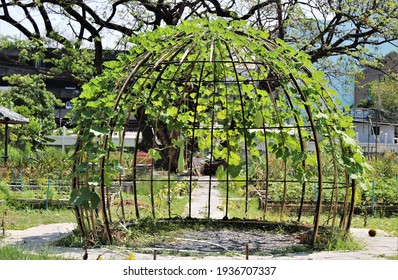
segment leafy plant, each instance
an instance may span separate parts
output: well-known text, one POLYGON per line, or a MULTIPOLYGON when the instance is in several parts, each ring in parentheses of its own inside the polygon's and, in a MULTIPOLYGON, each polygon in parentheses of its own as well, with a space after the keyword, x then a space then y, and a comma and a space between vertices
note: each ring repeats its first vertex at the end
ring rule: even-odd
POLYGON ((73 204, 77 206, 81 206, 86 209, 96 209, 98 206, 100 202, 100 198, 96 192, 86 187, 84 187, 78 190, 76 189, 72 191, 70 200, 73 204))
MULTIPOLYGON (((149 128, 149 137, 137 144, 145 146, 151 155, 161 161, 161 166, 170 173, 184 170, 187 146, 194 153, 208 154, 211 159, 223 161, 225 165, 215 172, 220 181, 232 180, 245 196, 244 214, 247 214, 251 187, 249 183, 251 177, 249 165, 264 156, 257 146, 262 142, 267 150, 266 155, 272 154, 280 169, 275 171, 273 179, 267 174, 267 181, 283 182, 281 200, 285 203, 290 191, 287 181, 292 178, 301 185, 311 180, 317 182, 317 216, 314 223, 317 231, 319 224, 318 219, 325 175, 332 176, 335 181, 346 176, 354 180, 364 180, 364 175, 370 168, 354 138, 355 134, 351 116, 338 109, 333 97, 336 93, 327 88, 324 74, 313 67, 308 56, 279 39, 272 40, 268 33, 247 26, 246 22, 228 22, 218 19, 211 21, 199 20, 183 22, 180 26, 160 28, 153 32, 141 33, 131 38, 132 48, 129 53, 121 54, 117 60, 106 63, 107 70, 84 86, 82 94, 74 102, 74 122, 79 134, 74 158, 73 183, 73 196, 78 197, 79 190, 93 183, 101 194, 109 193, 112 178, 119 177, 123 170, 121 163, 110 156, 110 152, 117 150, 111 138, 115 131, 121 131, 127 124, 126 115, 133 115, 140 120, 140 133, 149 128), (307 147, 310 140, 315 140, 316 153, 307 153, 307 147), (330 154, 331 164, 322 164, 322 154, 330 154), (99 175, 91 170, 94 165, 98 166, 99 175)), ((108 215, 110 211, 103 200, 103 222, 108 240, 112 239, 108 215)), ((171 186, 154 194, 152 187, 151 199, 158 195, 160 209, 165 197, 170 200, 171 186)), ((137 219, 139 216, 137 186, 134 192, 137 219)), ((345 198, 348 205, 350 184, 345 184, 345 198)), ((83 211, 81 216, 80 226, 86 222, 83 211)), ((352 209, 345 207, 346 214, 352 215, 352 209)))

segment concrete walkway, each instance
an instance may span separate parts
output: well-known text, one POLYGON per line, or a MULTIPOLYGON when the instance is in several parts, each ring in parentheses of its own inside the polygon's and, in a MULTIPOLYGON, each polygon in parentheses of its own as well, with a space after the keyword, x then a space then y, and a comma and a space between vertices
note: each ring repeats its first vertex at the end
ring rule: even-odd
MULTIPOLYGON (((191 210, 191 218, 199 218, 222 219, 224 216, 221 194, 217 188, 218 182, 213 176, 210 181, 210 176, 200 176, 197 182, 198 186, 194 189, 192 193, 191 210), (208 213, 209 207, 209 188, 210 190, 210 217, 208 213)), ((188 204, 187 206, 187 214, 188 212, 188 204)))
POLYGON ((67 235, 71 234, 76 227, 76 223, 57 223, 55 224, 41 225, 23 230, 7 230, 6 235, 4 239, 0 239, 0 244, 6 245, 9 244, 14 244, 20 246, 24 246, 30 249, 34 250, 39 249, 46 245, 56 241, 67 235))
POLYGON ((398 237, 389 236, 380 230, 377 230, 378 234, 374 237, 370 237, 368 234, 369 229, 359 228, 352 228, 351 231, 352 235, 361 243, 365 245, 366 250, 356 251, 324 251, 311 253, 295 254, 291 254, 284 256, 275 256, 274 259, 283 259, 306 260, 382 260, 392 256, 398 256, 398 237))

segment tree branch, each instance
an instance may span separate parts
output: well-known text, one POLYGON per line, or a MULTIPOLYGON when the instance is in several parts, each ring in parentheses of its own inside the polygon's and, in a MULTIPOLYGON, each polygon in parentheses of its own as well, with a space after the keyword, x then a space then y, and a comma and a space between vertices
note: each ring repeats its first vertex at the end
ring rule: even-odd
POLYGON ((9 3, 5 3, 7 2, 5 0, 1 0, 1 4, 2 3, 0 7, 3 8, 4 15, 0 15, 0 20, 2 20, 8 23, 16 28, 23 34, 28 38, 36 38, 41 34, 35 34, 31 32, 21 24, 15 20, 11 17, 8 8, 8 6, 13 6, 9 3))

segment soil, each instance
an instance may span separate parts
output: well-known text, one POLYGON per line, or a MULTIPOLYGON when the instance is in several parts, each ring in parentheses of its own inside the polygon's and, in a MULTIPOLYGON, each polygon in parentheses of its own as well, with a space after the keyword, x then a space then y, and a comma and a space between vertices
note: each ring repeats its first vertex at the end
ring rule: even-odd
POLYGON ((252 254, 261 253, 262 255, 266 254, 270 254, 276 250, 282 250, 285 248, 300 244, 300 240, 296 235, 272 233, 271 232, 226 230, 206 230, 179 234, 173 241, 167 242, 158 242, 153 244, 153 248, 161 250, 170 250, 178 252, 185 251, 203 253, 219 253, 234 252, 244 254, 246 250, 246 244, 248 244, 249 253, 252 254))

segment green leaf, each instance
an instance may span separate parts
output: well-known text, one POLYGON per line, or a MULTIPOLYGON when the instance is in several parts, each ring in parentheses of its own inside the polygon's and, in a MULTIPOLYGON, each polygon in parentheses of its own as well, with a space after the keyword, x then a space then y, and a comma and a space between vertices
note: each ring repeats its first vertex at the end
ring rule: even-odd
POLYGON ((238 187, 242 187, 246 186, 247 182, 246 183, 246 178, 245 174, 241 174, 236 178, 235 179, 237 180, 236 184, 238 187))
POLYGON ((230 174, 232 178, 237 178, 240 174, 242 170, 242 166, 240 165, 230 165, 226 168, 228 169, 228 173, 230 174))
POLYGON ((302 166, 297 166, 295 169, 295 178, 301 183, 305 182, 306 180, 306 175, 305 171, 302 166))
POLYGON ((167 109, 167 115, 173 117, 177 116, 178 112, 178 108, 174 106, 170 107, 167 109))
POLYGON ((77 206, 80 206, 85 208, 86 209, 96 209, 100 203, 100 198, 98 194, 94 191, 90 190, 88 187, 84 187, 79 190, 78 189, 74 189, 71 194, 70 202, 77 206))
POLYGON ((250 155, 253 157, 259 158, 260 157, 260 153, 258 149, 255 147, 254 147, 250 149, 250 155))
POLYGON ((178 160, 178 172, 182 173, 183 172, 184 172, 185 165, 184 152, 184 147, 183 145, 180 149, 178 160))
POLYGON ((82 163, 76 166, 76 171, 82 172, 83 170, 83 172, 87 170, 88 166, 88 163, 82 163))
POLYGON ((201 113, 207 110, 207 106, 202 105, 198 105, 197 108, 197 112, 200 113, 201 113))
POLYGON ((259 109, 256 113, 254 121, 255 126, 258 128, 262 128, 264 123, 264 120, 262 114, 260 110, 259 109))
POLYGON ((149 149, 148 153, 154 161, 156 161, 162 158, 158 150, 152 148, 150 149, 149 149))
POLYGON ((96 192, 92 191, 90 197, 90 203, 89 207, 90 209, 94 209, 98 208, 98 207, 100 203, 100 198, 98 194, 96 192))
POLYGON ((217 113, 217 118, 221 120, 225 120, 227 116, 226 114, 226 110, 224 109, 222 110, 221 111, 217 113))
POLYGON ((184 141, 181 139, 175 140, 177 139, 172 139, 171 141, 174 146, 175 144, 175 146, 180 148, 184 146, 184 141))
POLYGON ((235 165, 235 166, 239 165, 241 159, 239 155, 239 154, 236 153, 232 151, 230 151, 229 158, 229 162, 227 162, 231 165, 235 165))
POLYGON ((361 154, 357 152, 357 154, 356 152, 353 156, 354 160, 358 163, 364 163, 365 161, 364 157, 361 155, 363 154, 361 154))
POLYGON ((82 187, 77 195, 76 195, 74 200, 73 203, 78 206, 82 206, 89 200, 90 196, 90 191, 87 187, 83 187, 83 189, 82 187))
POLYGON ((225 180, 226 178, 226 172, 223 165, 222 165, 218 166, 218 167, 216 171, 216 178, 219 180, 225 180))
POLYGON ((319 71, 312 71, 312 78, 318 81, 320 81, 324 78, 325 74, 323 72, 319 71))
POLYGON ((79 195, 79 190, 77 189, 73 189, 70 196, 70 200, 69 201, 74 204, 75 204, 75 202, 79 195))
POLYGON ((356 133, 355 130, 351 129, 347 130, 346 132, 348 136, 353 138, 356 137, 356 133))

